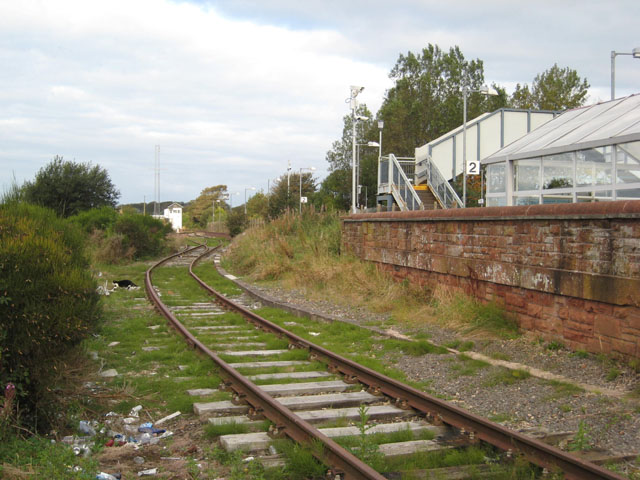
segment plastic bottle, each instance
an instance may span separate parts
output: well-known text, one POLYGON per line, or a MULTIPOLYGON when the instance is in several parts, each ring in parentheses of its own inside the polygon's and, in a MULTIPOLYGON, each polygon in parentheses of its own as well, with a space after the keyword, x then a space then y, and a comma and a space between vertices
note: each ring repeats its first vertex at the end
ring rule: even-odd
POLYGON ((94 428, 86 421, 80 421, 78 427, 79 432, 85 435, 91 436, 95 436, 96 432, 94 428))
POLYGON ((96 475, 96 480, 117 480, 117 477, 113 475, 103 472, 101 472, 96 475))

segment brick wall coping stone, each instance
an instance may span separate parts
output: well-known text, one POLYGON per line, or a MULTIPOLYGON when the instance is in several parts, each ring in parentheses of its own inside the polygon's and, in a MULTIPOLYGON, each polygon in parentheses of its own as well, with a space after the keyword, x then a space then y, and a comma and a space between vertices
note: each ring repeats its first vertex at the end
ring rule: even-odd
POLYGON ((561 218, 566 219, 640 218, 640 200, 625 200, 619 201, 587 203, 553 204, 521 206, 495 207, 479 207, 460 209, 428 210, 422 210, 399 212, 382 212, 353 214, 341 218, 345 222, 393 222, 466 221, 523 220, 527 219, 544 220, 561 218))

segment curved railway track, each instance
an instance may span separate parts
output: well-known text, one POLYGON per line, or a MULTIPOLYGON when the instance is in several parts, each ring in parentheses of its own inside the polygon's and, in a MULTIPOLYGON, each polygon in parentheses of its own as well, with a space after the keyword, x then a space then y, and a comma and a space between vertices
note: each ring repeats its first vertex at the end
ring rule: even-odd
MULTIPOLYGON (((505 458, 521 455, 546 471, 561 471, 567 479, 623 479, 619 475, 594 464, 575 457, 559 449, 499 425, 388 377, 311 342, 258 315, 249 309, 232 301, 210 287, 193 272, 193 265, 216 250, 200 245, 166 258, 150 268, 146 274, 145 285, 148 298, 191 346, 210 358, 217 366, 227 389, 233 392, 234 403, 196 404, 201 410, 218 408, 218 412, 246 412, 250 419, 265 418, 271 422, 269 438, 285 437, 304 445, 321 444, 323 448, 317 453, 321 461, 330 466, 328 477, 344 479, 387 479, 330 438, 349 432, 348 428, 323 429, 316 427, 321 412, 333 408, 343 417, 358 419, 358 405, 369 405, 366 417, 379 422, 371 431, 399 428, 435 431, 439 441, 423 440, 395 445, 395 449, 414 448, 426 451, 485 442, 502 451, 505 458), (208 325, 189 329, 161 299, 152 282, 153 270, 172 261, 189 266, 189 273, 223 308, 238 313, 255 329, 273 334, 287 342, 289 348, 307 351, 310 359, 325 364, 329 373, 318 372, 317 377, 342 376, 342 381, 310 383, 296 383, 287 395, 285 385, 259 387, 237 370, 248 363, 229 363, 221 357, 282 354, 288 350, 232 351, 227 347, 246 348, 255 344, 216 345, 209 340, 205 343, 203 332, 225 331, 239 341, 243 336, 250 342, 250 330, 216 321, 214 313, 208 325), (365 387, 367 391, 352 391, 355 384, 365 387), (294 396, 296 391, 304 393, 305 402, 294 396)), ((233 416, 231 421, 244 422, 243 417, 233 416)), ((266 435, 260 433, 261 442, 266 435)))

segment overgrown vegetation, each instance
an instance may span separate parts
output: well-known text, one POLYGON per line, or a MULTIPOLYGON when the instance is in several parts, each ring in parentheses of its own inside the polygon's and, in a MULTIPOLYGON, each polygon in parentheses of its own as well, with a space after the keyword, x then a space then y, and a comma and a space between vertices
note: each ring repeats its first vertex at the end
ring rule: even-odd
MULTIPOLYGON (((58 217, 51 210, 23 203, 9 202, 0 205, 0 377, 4 383, 10 382, 16 386, 15 410, 12 415, 31 428, 42 430, 50 427, 56 415, 55 404, 51 399, 57 375, 56 363, 89 334, 98 321, 101 311, 95 283, 91 276, 84 246, 84 237, 81 231, 58 217)), ((2 412, 6 418, 10 413, 2 412)))
POLYGON ((394 322, 400 322, 417 329, 426 322, 440 322, 465 332, 478 331, 490 332, 505 337, 511 337, 517 334, 517 324, 496 304, 483 304, 460 294, 455 294, 443 288, 433 292, 423 286, 409 282, 398 282, 371 263, 364 262, 341 251, 341 228, 338 213, 322 213, 306 208, 301 216, 296 213, 288 213, 262 226, 249 229, 241 236, 235 239, 223 262, 224 267, 241 275, 247 275, 254 281, 275 282, 287 288, 301 290, 312 299, 330 298, 334 301, 353 306, 365 306, 375 312, 389 314, 394 322))
POLYGON ((168 236, 172 230, 169 224, 147 215, 142 215, 132 211, 127 211, 121 214, 109 207, 103 207, 82 212, 69 218, 70 222, 79 226, 90 236, 90 251, 93 257, 94 261, 102 263, 118 263, 157 256, 167 251, 170 246, 168 236))

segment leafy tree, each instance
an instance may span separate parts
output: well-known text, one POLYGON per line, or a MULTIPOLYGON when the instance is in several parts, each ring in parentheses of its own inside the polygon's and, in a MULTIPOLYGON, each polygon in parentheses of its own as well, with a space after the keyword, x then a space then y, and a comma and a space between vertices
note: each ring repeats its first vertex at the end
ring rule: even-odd
POLYGON ((218 185, 204 188, 201 193, 196 199, 184 207, 183 216, 185 226, 191 228, 205 228, 209 222, 213 221, 214 215, 214 205, 217 199, 219 201, 218 206, 226 210, 228 208, 227 203, 222 199, 226 197, 227 189, 227 185, 218 185))
POLYGON ((519 83, 511 97, 511 105, 517 108, 553 110, 562 110, 579 107, 585 103, 588 90, 590 86, 586 79, 582 79, 576 71, 567 67, 561 68, 555 63, 551 68, 536 76, 530 89, 526 83, 522 87, 519 83))
MULTIPOLYGON (((333 142, 332 147, 326 154, 326 159, 329 164, 329 171, 332 172, 339 169, 352 169, 353 145, 353 129, 352 131, 353 122, 351 114, 343 116, 343 129, 341 139, 333 142)), ((356 127, 356 144, 364 144, 371 140, 377 139, 377 128, 375 120, 365 104, 357 106, 356 113, 357 116, 366 117, 368 120, 357 120, 356 127)))
POLYGON ((338 169, 330 173, 323 181, 318 192, 314 195, 313 202, 315 206, 320 208, 323 206, 330 210, 337 210, 348 211, 350 206, 352 182, 352 172, 350 170, 344 169, 338 169))
MULTIPOLYGON (((348 210, 351 203, 352 186, 353 122, 351 114, 343 116, 343 130, 341 139, 333 142, 332 149, 327 152, 326 157, 331 174, 325 179, 314 203, 318 206, 324 205, 329 208, 344 210, 348 210)), ((377 122, 364 103, 356 108, 356 115, 366 117, 366 120, 358 120, 356 124, 356 144, 360 145, 356 150, 359 159, 359 173, 358 184, 363 185, 362 194, 358 199, 364 204, 364 192, 366 191, 369 197, 368 205, 374 204, 377 185, 377 172, 378 150, 364 146, 370 141, 378 141, 378 133, 377 122)))
MULTIPOLYGON (((430 44, 417 55, 409 51, 406 55, 400 55, 389 76, 396 83, 387 93, 378 115, 385 122, 383 146, 385 152, 391 152, 399 156, 413 156, 415 148, 431 141, 462 124, 463 118, 463 88, 468 87, 472 90, 478 90, 484 83, 483 61, 478 59, 467 61, 458 47, 453 47, 446 53, 438 47, 430 44)), ((500 96, 487 98, 479 93, 471 93, 468 98, 467 112, 470 119, 474 118, 484 112, 491 111, 506 105, 507 96, 503 89, 499 89, 500 96)))
POLYGON ((94 208, 105 206, 115 207, 120 194, 111 181, 106 170, 88 163, 78 163, 71 161, 66 161, 60 156, 55 156, 53 160, 46 166, 40 169, 33 182, 25 182, 22 189, 26 201, 53 209, 60 217, 67 217, 94 208))
POLYGON ((269 195, 259 192, 250 197, 247 202, 247 214, 249 218, 260 218, 267 219, 269 215, 269 206, 270 200, 269 195))
MULTIPOLYGON (((293 210, 297 211, 299 209, 300 189, 300 173, 291 173, 288 184, 287 178, 287 174, 283 175, 272 184, 269 199, 269 217, 274 218, 279 216, 287 210, 293 210)), ((316 183, 311 173, 302 173, 302 196, 310 197, 316 192, 316 183)))
POLYGON ((232 237, 237 235, 241 233, 246 229, 248 222, 247 216, 244 213, 244 209, 239 207, 233 209, 228 215, 226 222, 229 233, 232 237))

